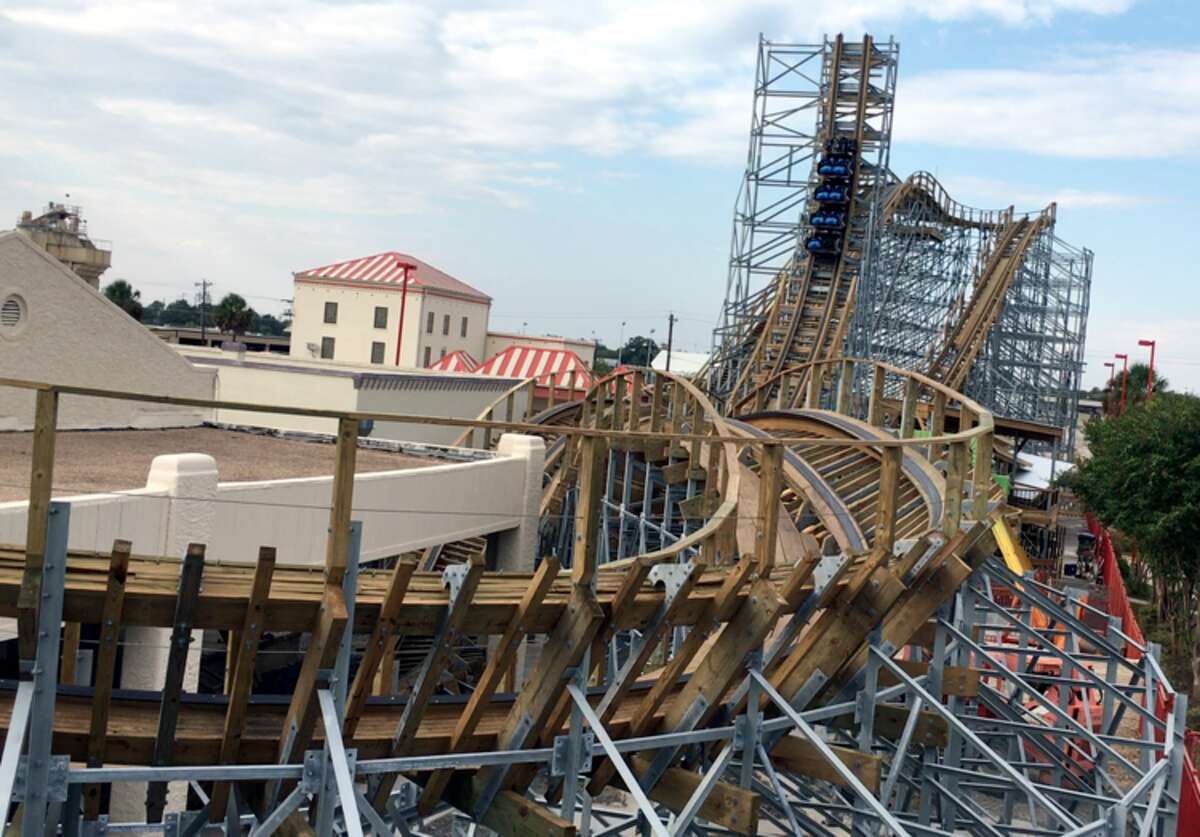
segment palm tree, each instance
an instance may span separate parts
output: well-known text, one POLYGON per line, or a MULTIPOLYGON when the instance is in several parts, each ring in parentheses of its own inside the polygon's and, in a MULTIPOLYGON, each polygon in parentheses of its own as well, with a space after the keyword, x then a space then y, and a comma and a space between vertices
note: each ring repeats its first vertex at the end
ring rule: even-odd
POLYGON ((228 333, 236 339, 247 331, 255 318, 256 312, 247 306, 245 299, 237 294, 231 293, 224 296, 213 311, 213 320, 216 326, 222 331, 228 333))
POLYGON ((119 307, 136 320, 140 321, 143 314, 143 307, 140 301, 140 292, 136 290, 125 279, 116 279, 104 288, 104 293, 108 300, 119 307))

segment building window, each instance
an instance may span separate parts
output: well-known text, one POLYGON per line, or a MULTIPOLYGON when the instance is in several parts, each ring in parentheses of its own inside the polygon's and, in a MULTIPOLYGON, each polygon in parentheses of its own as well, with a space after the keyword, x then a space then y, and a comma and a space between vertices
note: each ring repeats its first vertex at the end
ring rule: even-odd
POLYGON ((321 359, 333 359, 334 355, 335 339, 332 337, 323 337, 321 343, 321 359))
POLYGON ((444 359, 446 355, 446 348, 442 347, 440 351, 440 359, 444 359))
POLYGON ((431 347, 427 345, 424 349, 424 361, 423 366, 427 368, 431 365, 431 347))
POLYGON ((325 302, 324 307, 324 323, 329 324, 337 324, 338 307, 338 303, 334 302, 325 302))
POLYGON ((371 363, 376 364, 382 364, 384 360, 385 343, 381 342, 372 342, 371 349, 371 363))
POLYGON ((432 334, 434 331, 435 316, 434 312, 430 311, 427 317, 427 333, 432 334))
POLYGON ((375 307, 374 312, 374 327, 378 329, 383 329, 387 327, 388 313, 388 309, 385 307, 375 307))
POLYGON ((443 323, 442 332, 443 335, 448 335, 450 330, 450 315, 446 314, 443 319, 443 323))
POLYGON ((468 318, 464 316, 461 321, 461 337, 466 338, 468 333, 468 318))

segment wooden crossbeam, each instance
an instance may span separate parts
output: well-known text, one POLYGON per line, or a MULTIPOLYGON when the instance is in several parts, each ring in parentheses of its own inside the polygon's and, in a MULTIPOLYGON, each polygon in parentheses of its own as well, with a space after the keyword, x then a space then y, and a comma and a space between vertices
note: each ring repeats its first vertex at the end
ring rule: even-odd
MULTIPOLYGON (((495 693, 528 630, 527 622, 530 614, 540 605, 559 571, 560 565, 555 557, 547 557, 542 562, 529 589, 508 628, 489 654, 488 663, 455 727, 450 743, 449 753, 460 752, 469 741, 488 703, 495 693)), ((453 771, 443 770, 434 773, 426 784, 420 800, 420 809, 423 814, 429 814, 439 801, 453 771)))
MULTIPOLYGON (((815 745, 805 739, 789 734, 780 739, 771 750, 772 761, 791 772, 845 787, 850 785, 824 757, 815 745)), ((841 762, 852 770, 857 778, 872 791, 878 793, 880 785, 882 766, 882 758, 849 748, 828 745, 841 762)))
MULTIPOLYGON (((165 682, 161 698, 157 736, 153 762, 154 766, 165 766, 171 763, 175 745, 175 736, 196 606, 199 597, 206 547, 201 544, 189 544, 181 573, 174 624, 172 631, 167 661, 165 682)), ((148 822, 161 822, 166 802, 167 782, 151 782, 148 788, 146 806, 148 822)))
MULTIPOLYGON (((475 554, 471 558, 462 580, 462 585, 447 611, 442 623, 420 668, 389 748, 387 757, 403 756, 412 745, 426 705, 433 694, 447 663, 451 649, 461 635, 462 626, 484 570, 483 554, 475 554)), ((372 794, 372 803, 378 808, 382 808, 397 778, 396 773, 379 776, 379 781, 372 794)))
MULTIPOLYGON (((104 604, 99 629, 99 638, 95 667, 95 684, 92 701, 87 760, 87 767, 100 767, 104 763, 107 741, 106 732, 115 675, 115 666, 121 627, 121 617, 131 546, 129 541, 117 540, 113 546, 109 567, 104 604)), ((86 820, 94 820, 100 815, 101 785, 89 784, 84 787, 84 807, 86 820)))
POLYGON ((374 686, 376 671, 387 655, 389 648, 393 649, 392 658, 394 658, 394 644, 396 640, 396 630, 402 606, 418 562, 415 557, 405 556, 400 559, 393 570, 377 622, 366 645, 363 656, 348 694, 344 716, 343 736, 346 741, 352 740, 367 700, 374 686))
MULTIPOLYGON (((267 603, 276 561, 276 549, 264 546, 259 550, 255 576, 246 608, 246 614, 242 629, 236 633, 237 642, 220 751, 220 764, 237 764, 248 703, 252 689, 259 646, 263 631, 263 612, 267 603)), ((217 823, 225 817, 230 785, 225 782, 216 782, 211 793, 210 820, 217 823)))
POLYGON ((24 569, 18 601, 18 645, 21 659, 31 661, 36 658, 37 638, 37 614, 40 602, 49 514, 49 506, 52 496, 58 406, 59 396, 56 390, 39 390, 36 395, 31 461, 31 470, 24 569))

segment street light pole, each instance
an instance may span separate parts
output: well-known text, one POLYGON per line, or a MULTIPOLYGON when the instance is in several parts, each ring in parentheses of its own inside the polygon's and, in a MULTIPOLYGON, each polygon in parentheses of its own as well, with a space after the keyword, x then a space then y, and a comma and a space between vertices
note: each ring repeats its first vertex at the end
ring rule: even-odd
POLYGON ((1123 373, 1119 411, 1119 415, 1123 415, 1126 403, 1126 392, 1128 373, 1128 354, 1117 353, 1114 358, 1123 360, 1123 373))
POLYGON ((1146 400, 1149 401, 1152 399, 1154 383, 1154 364, 1156 344, 1156 340, 1150 340, 1142 339, 1138 341, 1138 345, 1143 347, 1148 346, 1150 349, 1149 369, 1148 378, 1146 400))
POLYGON ((406 307, 406 303, 411 271, 415 271, 416 265, 410 262, 398 261, 396 266, 402 271, 402 292, 400 313, 397 332, 397 344, 395 356, 395 364, 398 368, 401 364, 401 353, 406 307))

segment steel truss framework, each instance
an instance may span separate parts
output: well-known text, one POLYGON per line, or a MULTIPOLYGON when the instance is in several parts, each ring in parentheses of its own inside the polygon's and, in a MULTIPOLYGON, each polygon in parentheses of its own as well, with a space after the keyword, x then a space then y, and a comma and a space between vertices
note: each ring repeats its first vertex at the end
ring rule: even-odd
MULTIPOLYGON (((761 818, 788 834, 994 835, 1173 835, 1180 789, 1186 698, 1173 692, 1159 665, 1157 647, 1141 647, 1119 629, 1119 622, 1067 592, 1015 575, 997 558, 982 565, 941 609, 928 645, 913 644, 899 654, 874 632, 865 670, 827 704, 813 707, 804 693, 789 702, 762 672, 781 648, 780 637, 749 657, 737 698, 746 697, 746 710, 704 728, 615 741, 598 715, 586 678, 577 674, 567 687, 574 713, 570 729, 549 747, 362 760, 342 742, 350 659, 349 637, 342 643, 333 666, 318 678, 317 698, 326 744, 293 764, 85 768, 53 752, 54 693, 58 656, 70 504, 54 503, 50 509, 36 662, 20 684, 0 763, 0 805, 22 801, 21 833, 97 834, 134 830, 176 835, 207 833, 270 835, 296 812, 310 812, 318 834, 427 834, 433 819, 452 815, 460 832, 481 828, 444 807, 425 817, 418 811, 419 786, 404 782, 380 810, 367 798, 373 779, 388 773, 508 765, 532 765, 563 792, 558 803, 530 792, 530 804, 554 805, 584 835, 733 833, 706 821, 700 812, 719 781, 728 780, 761 795, 761 818), (189 781, 206 804, 200 811, 167 814, 161 823, 81 821, 82 791, 91 784, 189 781), (644 751, 689 752, 704 776, 677 814, 649 800, 628 763, 632 753, 644 751), (199 782, 295 783, 274 805, 256 815, 231 793, 225 810, 215 814, 199 782), (630 791, 630 805, 601 804, 587 793, 587 774, 596 760, 609 759, 630 791), (807 741, 818 762, 799 770, 776 746, 783 737, 807 741), (854 751, 880 757, 882 770, 871 774, 853 759, 854 751), (919 676, 905 663, 923 659, 930 664, 919 676)), ((351 568, 344 584, 353 593, 357 575, 351 568)), ((362 531, 356 524, 350 546, 354 553, 362 531)))
POLYGON ((979 210, 955 202, 931 175, 920 171, 903 183, 894 183, 876 245, 871 280, 862 286, 849 338, 850 352, 916 370, 936 369, 936 360, 985 290, 991 258, 1005 230, 1022 219, 1038 220, 1040 226, 1025 245, 1013 275, 995 283, 1003 302, 989 317, 979 317, 977 354, 961 378, 947 381, 1002 416, 1063 428, 1066 434, 1056 453, 1069 457, 1074 448, 1078 392, 1081 381, 1092 268, 1092 252, 1071 246, 1056 235, 1054 206, 1039 213, 1014 214, 1012 210, 979 210))

